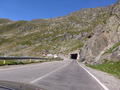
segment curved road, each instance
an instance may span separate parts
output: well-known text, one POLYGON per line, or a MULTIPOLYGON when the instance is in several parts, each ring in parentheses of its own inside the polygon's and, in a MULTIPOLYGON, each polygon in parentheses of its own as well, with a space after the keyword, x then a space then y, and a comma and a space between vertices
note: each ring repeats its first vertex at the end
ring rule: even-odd
POLYGON ((21 66, 16 66, 9 68, 3 69, 5 68, 0 68, 0 80, 11 81, 15 82, 19 82, 26 83, 38 86, 43 88, 47 90, 105 90, 97 81, 82 68, 76 60, 73 60, 67 59, 63 61, 61 61, 49 62, 45 63, 29 65, 21 66))

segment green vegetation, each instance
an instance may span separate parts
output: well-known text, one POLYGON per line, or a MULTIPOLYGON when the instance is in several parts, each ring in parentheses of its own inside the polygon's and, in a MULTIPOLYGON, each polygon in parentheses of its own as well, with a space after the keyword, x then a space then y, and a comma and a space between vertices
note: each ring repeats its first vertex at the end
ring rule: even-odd
POLYGON ((43 51, 50 50, 52 45, 40 45, 36 47, 31 51, 38 52, 43 51))
POLYGON ((105 54, 109 54, 113 52, 112 51, 117 47, 120 46, 120 42, 117 42, 117 43, 113 45, 113 47, 107 50, 103 55, 105 54))
POLYGON ((2 52, 0 52, 0 56, 3 56, 5 54, 2 52))
POLYGON ((106 24, 106 20, 110 17, 110 14, 108 13, 102 13, 100 18, 98 15, 96 22, 95 20, 93 23, 93 25, 94 27, 101 23, 102 23, 106 24))
POLYGON ((72 51, 76 50, 84 46, 84 45, 85 44, 81 43, 75 46, 68 50, 72 51))
POLYGON ((89 32, 93 30, 91 28, 85 29, 78 31, 77 32, 77 28, 75 29, 67 30, 67 32, 71 35, 78 35, 83 32, 89 32))
POLYGON ((105 23, 105 21, 98 21, 100 20, 93 22, 93 27, 95 27, 99 24, 101 23, 105 23))
POLYGON ((32 42, 30 41, 22 41, 24 42, 20 42, 19 44, 24 45, 32 45, 32 42))
POLYGON ((19 21, 13 22, 10 24, 5 24, 0 27, 0 33, 1 33, 12 30, 18 28, 28 22, 26 21, 23 20, 19 21))
POLYGON ((80 23, 80 21, 76 18, 74 16, 70 16, 67 18, 71 21, 74 21, 78 23, 80 23))
POLYGON ((78 40, 74 41, 70 41, 70 44, 69 42, 67 46, 66 44, 66 47, 67 49, 63 52, 62 53, 66 54, 72 51, 77 50, 84 46, 84 45, 85 44, 80 41, 76 41, 78 40), (68 47, 69 48, 67 48, 67 47, 68 47))
POLYGON ((3 18, 0 18, 0 24, 11 22, 13 22, 11 20, 3 18))
POLYGON ((62 38, 62 36, 57 36, 59 37, 55 37, 50 41, 53 41, 58 40, 62 38))
POLYGON ((103 18, 102 22, 105 24, 106 24, 106 20, 110 17, 110 14, 106 13, 103 13, 102 16, 102 20, 103 18))
POLYGON ((120 80, 120 61, 116 61, 116 62, 109 61, 106 59, 105 59, 103 64, 92 65, 88 64, 86 65, 92 68, 106 72, 115 76, 119 78, 120 80))
POLYGON ((110 13, 105 10, 104 12, 104 9, 101 13, 101 9, 94 12, 95 11, 91 9, 91 11, 84 11, 87 13, 80 13, 83 11, 78 11, 62 17, 47 19, 36 19, 29 21, 22 20, 20 21, 11 21, 7 19, 0 19, 0 23, 2 23, 0 26, 0 35, 1 33, 0 40, 0 48, 1 52, 0 54, 1 56, 5 54, 2 52, 5 52, 13 56, 20 56, 24 54, 25 55, 29 56, 34 55, 32 56, 37 56, 40 54, 38 53, 44 52, 54 54, 63 54, 65 53, 66 54, 73 51, 77 50, 83 46, 85 41, 87 41, 88 37, 92 37, 92 36, 94 33, 92 31, 94 27, 100 23, 106 23, 106 19, 108 18, 110 13), (93 13, 95 13, 94 16, 95 17, 92 17, 93 13))
POLYGON ((10 38, 4 39, 6 38, 0 38, 0 45, 2 45, 4 43, 8 43, 12 42, 12 39, 10 38))
POLYGON ((92 29, 88 28, 89 29, 84 29, 79 32, 85 32, 92 31, 92 29))
MULTIPOLYGON (((5 64, 3 59, 2 61, 1 59, 0 64, 0 66, 9 65, 22 65, 34 63, 40 63, 47 62, 56 61, 54 60, 25 60, 21 61, 13 60, 5 60, 5 64)), ((63 59, 59 58, 55 60, 60 61, 63 59)))

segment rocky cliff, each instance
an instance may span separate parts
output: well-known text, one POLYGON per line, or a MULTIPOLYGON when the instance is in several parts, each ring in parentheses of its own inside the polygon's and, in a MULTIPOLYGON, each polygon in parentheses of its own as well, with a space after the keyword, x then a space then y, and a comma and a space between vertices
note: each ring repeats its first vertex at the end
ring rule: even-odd
POLYGON ((111 11, 110 9, 111 13, 109 17, 106 21, 105 23, 101 23, 94 28, 93 31, 94 35, 88 40, 87 41, 82 49, 81 48, 80 55, 80 60, 83 61, 94 64, 99 62, 100 63, 104 61, 105 60, 111 60, 113 61, 120 60, 120 1, 117 2, 117 3, 112 6, 112 10, 111 11))
POLYGON ((47 19, 39 19, 28 21, 20 20, 22 21, 11 21, 7 19, 0 19, 0 56, 40 56, 41 53, 43 53, 64 54, 65 55, 73 51, 78 50, 80 51, 80 60, 85 62, 92 63, 100 62, 104 59, 115 60, 119 60, 119 53, 120 47, 119 49, 120 33, 120 0, 118 2, 112 5, 106 7, 90 8, 82 9, 78 11, 72 13, 65 16, 47 19))

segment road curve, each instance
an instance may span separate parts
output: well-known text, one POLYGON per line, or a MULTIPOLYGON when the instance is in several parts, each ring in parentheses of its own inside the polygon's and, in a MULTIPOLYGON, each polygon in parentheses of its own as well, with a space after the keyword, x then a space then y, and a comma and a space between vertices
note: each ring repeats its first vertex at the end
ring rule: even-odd
POLYGON ((29 83, 43 88, 47 90, 104 90, 96 80, 92 77, 81 67, 79 65, 76 60, 63 60, 65 61, 60 61, 45 63, 40 64, 30 65, 19 67, 15 67, 8 69, 1 69, 0 67, 0 80, 12 81, 25 83, 29 83))

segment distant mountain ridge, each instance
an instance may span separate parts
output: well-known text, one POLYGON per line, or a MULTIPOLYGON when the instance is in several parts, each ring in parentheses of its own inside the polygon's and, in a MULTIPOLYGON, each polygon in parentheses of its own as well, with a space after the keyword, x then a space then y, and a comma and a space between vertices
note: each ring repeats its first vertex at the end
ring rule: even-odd
MULTIPOLYGON (((45 52, 43 53, 61 54, 66 55, 74 51, 78 50, 80 55, 80 60, 83 61, 90 63, 95 63, 100 62, 104 59, 106 59, 113 60, 112 57, 114 53, 118 52, 119 55, 119 51, 116 50, 116 52, 113 51, 117 48, 119 49, 119 45, 109 54, 103 54, 105 53, 107 49, 111 48, 113 44, 119 43, 120 39, 120 29, 119 27, 120 23, 119 17, 120 19, 120 11, 119 13, 120 7, 120 0, 118 2, 114 4, 107 7, 89 8, 83 9, 79 11, 74 12, 65 16, 47 19, 37 19, 29 21, 22 20, 18 21, 13 21, 6 19, 0 19, 0 56, 40 56, 40 53, 45 52)), ((119 56, 117 56, 113 58, 118 58, 115 60, 119 60, 119 56)))
POLYGON ((4 18, 0 18, 0 24, 11 22, 13 22, 11 20, 4 18))

